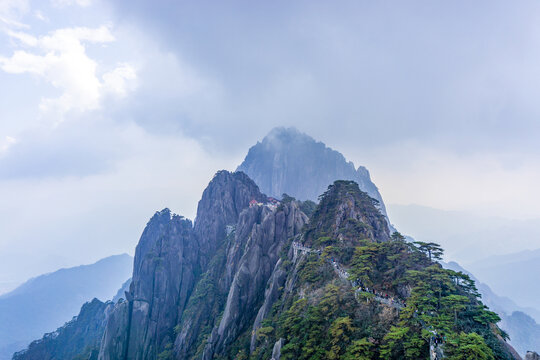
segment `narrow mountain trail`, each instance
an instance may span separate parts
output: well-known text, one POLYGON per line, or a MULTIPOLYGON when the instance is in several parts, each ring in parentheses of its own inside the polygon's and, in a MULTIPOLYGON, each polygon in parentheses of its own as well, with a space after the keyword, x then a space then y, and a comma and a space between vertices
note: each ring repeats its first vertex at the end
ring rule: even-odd
MULTIPOLYGON (((355 291, 355 297, 357 301, 360 301, 360 294, 368 294, 372 295, 372 299, 378 302, 394 308, 399 311, 407 305, 398 299, 397 300, 392 297, 387 296, 367 287, 359 286, 357 282, 350 280, 350 274, 343 266, 333 259, 329 259, 328 261, 332 266, 339 278, 348 282, 355 291)), ((442 344, 437 341, 437 333, 433 330, 429 329, 425 326, 423 327, 434 335, 430 339, 430 360, 440 360, 445 358, 442 344)), ((299 254, 305 255, 313 253, 319 256, 322 254, 321 250, 309 248, 297 242, 292 243, 294 258, 295 262, 299 254)))
MULTIPOLYGON (((352 281, 349 279, 350 275, 348 271, 336 261, 333 259, 327 260, 332 266, 334 270, 340 279, 344 280, 350 283, 351 287, 355 290, 355 296, 359 301, 359 294, 364 293, 373 295, 373 299, 379 302, 384 304, 395 308, 399 310, 406 306, 400 301, 375 291, 376 290, 366 288, 358 285, 356 281, 352 281)), ((312 249, 301 244, 296 242, 292 243, 294 254, 295 260, 298 256, 298 253, 305 254, 313 253, 321 256, 321 250, 312 249)))

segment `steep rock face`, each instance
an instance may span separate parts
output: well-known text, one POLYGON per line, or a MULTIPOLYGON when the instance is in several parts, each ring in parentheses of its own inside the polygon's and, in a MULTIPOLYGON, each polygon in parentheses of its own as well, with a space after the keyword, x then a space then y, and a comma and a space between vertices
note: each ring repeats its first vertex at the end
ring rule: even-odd
POLYGON ((120 300, 108 314, 106 324, 103 333, 99 351, 99 359, 125 359, 128 343, 128 329, 131 327, 130 322, 130 316, 132 307, 132 303, 126 300, 120 300))
POLYGON ((264 301, 257 313, 257 315, 253 323, 253 328, 250 343, 250 353, 253 353, 257 345, 257 331, 261 328, 263 320, 269 315, 273 305, 281 294, 280 289, 283 287, 288 275, 284 268, 282 259, 279 259, 274 268, 264 295, 264 301))
POLYGON ((171 329, 176 323, 194 286, 197 269, 196 245, 193 236, 191 221, 176 215, 171 216, 170 211, 166 210, 155 215, 144 232, 137 248, 134 264, 133 282, 130 288, 130 296, 133 300, 133 304, 128 352, 128 358, 135 358, 146 359, 155 357, 158 351, 173 341, 171 329))
POLYGON ((205 190, 198 205, 197 216, 195 223, 195 231, 199 244, 201 267, 205 269, 209 260, 226 237, 226 225, 234 225, 238 220, 239 215, 244 208, 248 207, 251 200, 255 200, 259 202, 266 202, 266 196, 262 194, 256 184, 245 174, 241 172, 232 173, 223 170, 218 172, 205 190))
POLYGON ((248 212, 251 216, 240 216, 242 211, 249 208, 249 202, 253 200, 262 203, 266 203, 266 196, 261 193, 255 183, 245 174, 241 172, 231 173, 227 171, 219 171, 214 177, 205 191, 199 204, 194 230, 200 246, 200 262, 203 273, 177 327, 178 333, 175 343, 174 350, 178 358, 185 358, 201 351, 197 346, 201 346, 202 340, 214 326, 215 318, 223 308, 229 288, 244 250, 245 244, 253 224, 259 221, 261 214, 257 212, 248 212))
MULTIPOLYGON (((167 355, 171 350, 176 336, 174 328, 179 324, 181 318, 189 318, 183 313, 201 273, 206 273, 210 260, 216 258, 214 262, 219 264, 218 249, 223 249, 226 243, 228 229, 236 224, 243 209, 247 208, 251 200, 266 202, 266 198, 251 179, 241 172, 233 173, 221 170, 213 178, 204 192, 198 207, 197 216, 194 227, 189 220, 176 215, 172 215, 168 209, 156 213, 148 223, 137 246, 133 272, 133 277, 129 292, 126 293, 127 301, 117 305, 109 317, 100 352, 100 359, 149 359, 167 355)), ((233 249, 229 249, 227 267, 215 266, 211 271, 218 271, 221 276, 226 269, 232 271, 235 256, 233 249)), ((194 328, 190 327, 185 339, 185 344, 190 344, 198 338, 196 323, 194 328)), ((224 293, 230 284, 223 283, 219 285, 224 293)), ((236 263, 241 259, 241 254, 236 257, 236 263)), ((237 244, 228 244, 234 248, 237 244)))
POLYGON ((44 335, 42 339, 32 342, 26 350, 16 353, 13 357, 14 360, 54 360, 73 359, 78 356, 82 359, 93 360, 97 359, 99 348, 107 313, 113 305, 111 301, 104 303, 95 299, 83 305, 78 316, 55 331, 44 335))
POLYGON ((353 162, 347 162, 343 155, 293 128, 275 128, 260 142, 250 148, 246 158, 237 170, 244 172, 258 184, 262 192, 270 196, 279 198, 286 193, 299 199, 317 201, 319 195, 323 193, 330 184, 337 180, 352 180, 358 183, 361 190, 365 192, 378 201, 382 213, 386 216, 386 210, 381 196, 377 188, 370 178, 368 170, 361 166, 355 169, 353 162))
POLYGON ((182 311, 194 285, 198 269, 197 249, 191 221, 177 215, 173 215, 166 209, 155 214, 146 226, 136 250, 132 282, 129 291, 126 295, 129 304, 120 304, 107 326, 105 338, 110 339, 120 338, 124 341, 105 342, 100 355, 104 359, 118 359, 122 358, 137 359, 156 358, 158 353, 174 340, 172 331, 182 311), (118 350, 111 350, 111 346, 118 350))
POLYGON ((218 326, 214 327, 203 354, 203 359, 211 359, 215 356, 219 356, 223 354, 229 344, 235 341, 240 334, 250 327, 256 312, 263 300, 266 285, 278 260, 280 251, 287 241, 299 234, 307 219, 306 215, 301 212, 295 202, 284 205, 280 210, 273 211, 266 207, 260 207, 250 208, 243 212, 239 223, 243 223, 242 218, 249 218, 258 217, 261 221, 252 225, 252 229, 247 239, 244 252, 230 288, 222 318, 218 326))
POLYGON ((130 278, 124 282, 121 287, 117 292, 115 296, 111 299, 113 303, 117 303, 120 299, 124 299, 124 301, 126 297, 125 293, 129 291, 131 283, 132 278, 130 278))
POLYGON ((525 360, 540 360, 540 355, 538 353, 531 351, 527 351, 526 355, 525 360))
POLYGON ((263 297, 265 286, 278 258, 278 254, 286 240, 298 233, 308 218, 298 209, 297 203, 290 203, 277 207, 260 205, 249 207, 242 211, 236 223, 231 226, 232 230, 210 263, 209 267, 197 285, 179 325, 179 332, 175 345, 176 358, 180 359, 205 357, 210 358, 216 353, 222 352, 226 345, 237 337, 239 333, 249 328, 263 297))

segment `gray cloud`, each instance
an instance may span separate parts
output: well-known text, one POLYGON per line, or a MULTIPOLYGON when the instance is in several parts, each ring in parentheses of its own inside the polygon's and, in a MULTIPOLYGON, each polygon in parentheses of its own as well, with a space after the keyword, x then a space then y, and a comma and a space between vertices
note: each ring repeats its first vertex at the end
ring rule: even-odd
POLYGON ((540 55, 538 48, 538 4, 533 2, 514 4, 502 1, 476 2, 397 2, 392 4, 365 2, 343 2, 338 5, 324 2, 239 2, 224 4, 212 2, 153 2, 135 1, 130 3, 116 2, 118 18, 137 22, 159 40, 162 46, 173 51, 223 87, 224 104, 200 117, 188 116, 168 119, 195 136, 208 136, 229 146, 246 146, 241 142, 227 142, 218 135, 225 133, 265 133, 270 124, 292 124, 318 135, 324 134, 330 141, 354 143, 367 148, 406 139, 412 139, 461 151, 472 151, 519 147, 536 150, 536 135, 540 129, 537 119, 540 112, 533 95, 540 92, 540 74, 536 70, 540 55))
MULTIPOLYGON (((84 10, 74 6, 55 8, 33 0, 27 14, 15 20, 31 24, 27 31, 38 37, 60 28, 110 26, 115 42, 86 47, 86 54, 97 63, 96 75, 99 79, 125 61, 137 71, 137 85, 124 98, 102 96, 96 109, 68 117, 59 126, 49 126, 55 119, 39 117, 39 99, 59 97, 58 89, 32 76, 1 73, 0 122, 0 229, 0 272, 8 282, 64 266, 93 261, 110 254, 132 251, 144 223, 153 212, 165 206, 192 218, 200 194, 215 170, 236 168, 249 147, 275 126, 294 126, 340 151, 357 165, 366 165, 387 202, 410 203, 520 217, 532 217, 540 211, 536 184, 540 181, 539 120, 540 64, 540 14, 537 2, 471 1, 417 1, 399 2, 345 1, 338 4, 320 1, 272 2, 158 1, 96 1, 84 10), (13 137, 18 141, 3 151, 5 136, 13 137), (37 9, 49 20, 45 21, 33 17, 37 9), (44 253, 58 261, 40 262, 44 253)), ((0 56, 10 58, 15 48, 9 37, 0 31, 0 56)))
POLYGON ((7 179, 44 178, 72 176, 86 176, 109 171, 118 155, 114 148, 112 139, 103 136, 104 132, 98 132, 93 129, 79 123, 74 126, 69 126, 53 132, 35 133, 25 133, 23 139, 9 148, 8 154, 0 158, 0 178, 7 179), (101 135, 100 137, 88 137, 88 134, 101 135))

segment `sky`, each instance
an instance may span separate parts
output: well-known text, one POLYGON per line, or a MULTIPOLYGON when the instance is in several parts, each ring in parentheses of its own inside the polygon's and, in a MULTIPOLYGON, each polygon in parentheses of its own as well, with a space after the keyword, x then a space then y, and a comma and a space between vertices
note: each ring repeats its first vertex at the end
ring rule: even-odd
MULTIPOLYGON (((200 1, 0 0, 0 288, 61 267, 89 263, 112 254, 133 252, 143 227, 154 212, 165 207, 193 219, 198 199, 214 173, 220 169, 234 170, 251 147, 275 126, 293 126, 343 153, 350 161, 368 168, 386 203, 407 204, 520 220, 540 218, 540 101, 540 3, 533 1, 344 1, 337 3, 322 1, 200 1)), ((523 250, 510 244, 507 252, 523 250)))

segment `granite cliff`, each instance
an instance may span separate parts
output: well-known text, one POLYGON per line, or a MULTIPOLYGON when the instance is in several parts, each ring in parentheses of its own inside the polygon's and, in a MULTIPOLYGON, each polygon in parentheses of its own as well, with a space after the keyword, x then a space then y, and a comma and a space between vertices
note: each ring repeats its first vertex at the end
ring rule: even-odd
POLYGON ((360 189, 378 201, 378 207, 386 217, 386 209, 381 196, 376 186, 371 180, 369 172, 363 165, 356 168, 352 162, 348 162, 342 154, 328 147, 324 143, 316 141, 311 137, 293 128, 275 128, 260 142, 250 148, 246 157, 237 170, 246 173, 260 188, 267 195, 279 198, 285 193, 301 200, 307 200, 318 201, 318 197, 336 180, 353 180, 359 185, 360 189))
MULTIPOLYGON (((197 282, 207 269, 217 250, 221 248, 227 236, 228 226, 235 226, 243 210, 249 207, 249 201, 265 201, 265 196, 260 193, 257 187, 245 174, 219 171, 204 192, 198 207, 197 217, 194 225, 188 220, 165 209, 155 214, 146 226, 136 250, 132 282, 129 290, 126 294, 127 301, 118 304, 112 312, 105 331, 99 359, 150 359, 171 350, 176 336, 174 329, 179 323, 197 282)), ((234 275, 232 264, 228 263, 229 276, 234 275)), ((253 226, 253 219, 245 226, 253 226)))

